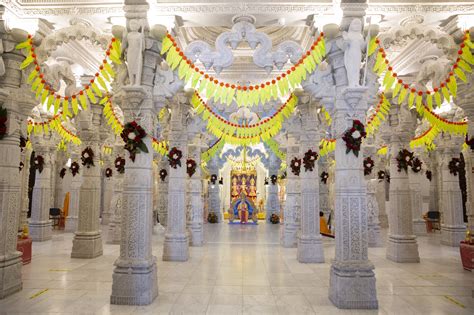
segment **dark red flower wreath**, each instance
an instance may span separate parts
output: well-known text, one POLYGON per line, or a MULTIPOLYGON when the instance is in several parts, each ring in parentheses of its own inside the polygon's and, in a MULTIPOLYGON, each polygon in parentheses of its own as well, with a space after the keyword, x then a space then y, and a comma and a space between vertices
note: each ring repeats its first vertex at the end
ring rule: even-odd
POLYGON ((452 158, 448 165, 448 166, 450 173, 454 175, 455 177, 460 172, 462 168, 462 164, 460 159, 458 158, 452 158))
POLYGON ((432 172, 428 170, 424 173, 426 174, 426 178, 430 181, 432 180, 432 172))
POLYGON ((44 159, 41 155, 37 155, 34 160, 35 169, 39 171, 39 173, 42 173, 44 166, 44 159))
POLYGON ((377 176, 379 180, 383 180, 384 179, 386 175, 385 171, 381 170, 379 172, 378 170, 377 176))
POLYGON ((303 163, 305 170, 305 172, 309 170, 311 172, 313 171, 315 164, 318 158, 318 154, 310 149, 305 154, 303 158, 303 163))
POLYGON ((24 149, 25 148, 27 143, 27 139, 22 136, 20 136, 20 143, 19 145, 20 147, 22 153, 24 149))
POLYGON ((135 160, 136 154, 141 151, 147 153, 149 152, 147 147, 143 140, 147 135, 143 128, 134 121, 126 123, 123 130, 121 134, 122 139, 125 143, 125 149, 129 152, 129 156, 133 163, 135 160))
POLYGON ((162 182, 164 182, 166 177, 167 177, 167 170, 165 169, 161 169, 159 175, 162 182))
POLYGON ((196 171, 197 164, 196 163, 193 159, 189 159, 186 161, 187 173, 189 177, 192 177, 193 175, 196 171))
POLYGON ((277 179, 278 179, 277 175, 271 175, 270 180, 273 186, 274 185, 277 183, 277 179))
POLYGON ((327 184, 327 182, 329 175, 327 172, 323 171, 320 175, 321 181, 322 183, 327 184))
POLYGON ((105 171, 105 175, 107 179, 108 178, 112 177, 113 173, 113 172, 111 168, 107 168, 105 171))
POLYGON ((217 176, 216 174, 212 174, 210 178, 210 180, 211 184, 215 185, 217 180, 217 176))
POLYGON ((297 159, 296 157, 291 160, 290 165, 291 170, 294 175, 299 176, 301 168, 301 159, 297 159))
POLYGON ((400 150, 396 158, 397 162, 398 173, 399 172, 403 170, 408 171, 408 166, 412 166, 413 159, 415 154, 405 149, 401 150, 400 150))
POLYGON ((368 157, 364 159, 363 163, 364 171, 364 175, 366 176, 371 174, 374 166, 375 164, 371 157, 368 157))
POLYGON ((366 133, 364 125, 358 120, 353 120, 353 126, 347 130, 346 130, 342 138, 346 145, 346 155, 352 151, 357 158, 360 150, 362 138, 366 138, 366 133))
POLYGON ((7 133, 7 125, 6 125, 8 117, 7 114, 7 109, 0 106, 0 140, 4 138, 4 137, 7 133))
POLYGON ((62 168, 60 171, 59 175, 62 180, 66 174, 66 168, 62 168))
POLYGON ((89 147, 88 147, 84 149, 81 154, 82 165, 88 167, 86 168, 91 168, 89 167, 94 166, 94 160, 93 162, 94 154, 93 150, 89 147))
POLYGON ((75 162, 72 162, 70 168, 70 169, 72 173, 73 177, 75 177, 77 173, 78 173, 80 168, 79 163, 75 162))
POLYGON ((170 166, 175 169, 177 168, 177 166, 181 167, 181 165, 182 151, 181 151, 175 147, 173 147, 169 152, 168 154, 168 158, 170 166))
POLYGON ((415 157, 414 159, 413 157, 411 168, 414 173, 418 173, 420 172, 422 168, 422 164, 423 164, 421 160, 417 157, 415 157))
POLYGON ((22 171, 24 167, 24 163, 22 162, 20 162, 19 165, 19 171, 21 172, 22 171))
POLYGON ((123 174, 125 170, 125 168, 126 160, 120 156, 116 158, 114 164, 117 171, 121 174, 123 174))

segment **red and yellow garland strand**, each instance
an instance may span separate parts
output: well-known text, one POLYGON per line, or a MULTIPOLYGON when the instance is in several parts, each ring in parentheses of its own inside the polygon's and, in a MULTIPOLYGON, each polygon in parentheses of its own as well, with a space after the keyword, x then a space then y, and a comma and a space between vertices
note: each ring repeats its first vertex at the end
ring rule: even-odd
POLYGON ((310 49, 305 53, 295 66, 278 76, 274 79, 260 84, 245 86, 223 82, 205 73, 188 59, 183 52, 178 46, 174 38, 169 33, 163 40, 161 54, 166 56, 166 61, 172 70, 177 69, 179 78, 183 80, 201 93, 205 93, 206 98, 229 105, 235 97, 238 106, 251 106, 265 103, 272 99, 277 100, 280 96, 283 97, 294 90, 306 78, 307 74, 312 73, 325 57, 326 53, 324 34, 322 32, 319 37, 315 40, 310 49))

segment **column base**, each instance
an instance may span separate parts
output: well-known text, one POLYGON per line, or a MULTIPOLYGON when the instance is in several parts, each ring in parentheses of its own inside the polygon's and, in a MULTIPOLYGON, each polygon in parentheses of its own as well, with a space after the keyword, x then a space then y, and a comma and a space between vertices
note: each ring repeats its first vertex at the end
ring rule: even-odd
POLYGON ((373 271, 373 267, 370 263, 358 265, 359 264, 344 264, 333 262, 330 273, 329 299, 335 306, 341 309, 378 309, 378 303, 376 291, 376 282, 375 275, 373 271))
POLYGON ((322 240, 321 236, 298 237, 297 250, 297 260, 301 263, 324 263, 324 256, 322 240))
POLYGON ((297 246, 297 229, 298 231, 297 225, 291 224, 284 224, 282 229, 280 242, 282 246, 282 247, 289 248, 293 248, 297 246))
POLYGON ((189 245, 195 247, 199 247, 203 246, 204 242, 203 231, 203 224, 201 223, 191 223, 189 226, 189 245))
POLYGON ((415 235, 420 236, 425 236, 427 235, 426 224, 424 220, 420 219, 414 219, 413 222, 413 231, 415 235))
POLYGON ((379 225, 377 224, 369 224, 368 227, 368 247, 374 248, 379 247, 383 247, 383 241, 382 236, 380 231, 381 229, 379 225))
POLYGON ((163 261, 187 261, 189 258, 189 246, 188 239, 186 234, 166 234, 165 236, 163 252, 163 258, 162 256, 163 261))
POLYGON ((110 299, 110 304, 125 305, 146 305, 151 304, 158 295, 157 273, 156 262, 156 257, 153 256, 153 263, 149 266, 121 266, 117 263, 113 274, 112 292, 110 299))
POLYGON ((20 252, 14 252, 16 253, 5 256, 0 256, 0 299, 2 299, 17 292, 22 290, 22 280, 21 276, 22 260, 20 252))
POLYGON ((106 243, 109 244, 113 244, 115 245, 120 244, 121 240, 121 222, 116 220, 112 220, 109 224, 108 226, 108 230, 106 243))
POLYGON ((52 224, 50 220, 46 220, 48 221, 33 222, 29 222, 29 235, 33 241, 40 242, 50 240, 52 239, 52 224))
POLYGON ((66 219, 65 228, 65 232, 69 232, 73 233, 76 232, 78 223, 78 217, 69 217, 69 215, 66 219))
POLYGON ((442 223, 441 228, 441 244, 449 246, 458 247, 460 246, 460 242, 465 239, 466 233, 466 227, 464 226, 455 226, 443 225, 442 223))
POLYGON ((89 234, 80 233, 76 233, 73 240, 73 245, 71 254, 71 258, 94 258, 103 255, 102 240, 100 232, 99 233, 89 234))
POLYGON ((400 263, 419 263, 420 261, 418 250, 418 244, 417 246, 416 236, 412 235, 407 236, 397 235, 389 235, 387 245, 387 249, 386 258, 392 261, 400 263))

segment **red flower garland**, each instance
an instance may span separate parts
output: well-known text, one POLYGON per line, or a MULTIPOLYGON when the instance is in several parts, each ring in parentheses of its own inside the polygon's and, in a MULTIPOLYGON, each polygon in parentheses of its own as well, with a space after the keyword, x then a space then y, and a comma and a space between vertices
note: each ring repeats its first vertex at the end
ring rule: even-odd
POLYGON ((318 158, 318 154, 310 149, 305 154, 303 159, 304 169, 305 167, 305 172, 309 170, 311 172, 313 171, 315 164, 318 158))
POLYGON ((182 157, 182 151, 181 151, 175 147, 173 147, 168 154, 168 158, 170 166, 175 169, 177 168, 177 166, 181 167, 181 161, 180 161, 182 157))
POLYGON ((4 137, 7 133, 7 127, 6 123, 8 119, 7 113, 7 109, 0 106, 0 140, 4 138, 4 137))
POLYGON ((60 178, 63 179, 66 174, 66 168, 62 168, 59 174, 60 178))
POLYGON ((107 168, 105 171, 105 175, 107 179, 108 178, 112 177, 113 173, 113 172, 111 168, 107 168))
POLYGON ((450 173, 454 175, 455 177, 460 172, 463 166, 460 159, 458 158, 452 158, 448 165, 448 166, 450 173))
POLYGON ((297 176, 299 176, 301 168, 301 159, 299 159, 295 157, 290 163, 290 167, 293 174, 297 176))
POLYGON ((420 172, 422 168, 422 164, 423 164, 421 160, 417 157, 416 157, 412 160, 412 164, 411 166, 412 170, 414 173, 418 173, 420 172))
POLYGON ((186 162, 187 169, 187 173, 189 177, 192 177, 193 175, 196 171, 196 166, 197 166, 196 162, 192 159, 188 159, 186 162))
POLYGON ((364 174, 365 176, 370 175, 373 169, 374 165, 375 165, 373 159, 372 161, 371 157, 368 157, 364 159, 363 164, 364 170, 364 174))
POLYGON ((76 162, 72 162, 70 168, 70 169, 72 173, 72 174, 74 178, 79 171, 80 167, 78 163, 76 162))
POLYGON ((35 169, 39 171, 39 173, 42 173, 44 166, 44 158, 40 155, 39 155, 35 157, 34 161, 35 169))
POLYGON ((398 173, 402 171, 400 170, 405 170, 405 172, 408 172, 408 166, 412 166, 413 164, 414 153, 411 152, 405 149, 401 150, 400 150, 396 158, 397 162, 398 173))
POLYGON ((141 151, 147 153, 149 152, 147 147, 143 140, 147 135, 143 128, 139 125, 138 125, 136 121, 131 121, 133 122, 126 123, 123 130, 121 134, 122 139, 125 143, 125 149, 129 152, 129 156, 133 163, 135 160, 136 154, 141 151))
POLYGON ((159 175, 162 182, 164 182, 166 177, 167 177, 167 173, 166 169, 161 169, 159 175))
POLYGON ((117 171, 121 174, 123 174, 125 170, 125 168, 126 160, 120 156, 116 158, 114 164, 117 171))
POLYGON ((94 166, 94 160, 93 162, 94 154, 93 150, 89 147, 87 147, 82 151, 81 156, 82 165, 88 167, 86 168, 91 168, 89 167, 94 166))
POLYGON ((366 138, 366 133, 364 125, 358 120, 353 120, 353 124, 352 127, 347 130, 344 134, 342 138, 346 145, 346 154, 347 154, 352 151, 356 157, 358 157, 361 145, 362 138, 366 138))
POLYGON ((321 182, 325 184, 327 184, 327 182, 329 175, 327 172, 323 171, 320 176, 321 178, 321 182))
POLYGON ((274 185, 277 183, 277 179, 278 179, 277 175, 271 175, 270 180, 273 186, 274 185))

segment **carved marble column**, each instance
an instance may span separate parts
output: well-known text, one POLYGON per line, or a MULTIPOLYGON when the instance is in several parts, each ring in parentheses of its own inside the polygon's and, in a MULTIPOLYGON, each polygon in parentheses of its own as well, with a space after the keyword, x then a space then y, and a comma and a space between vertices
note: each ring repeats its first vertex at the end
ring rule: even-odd
MULTIPOLYGON (((273 213, 277 215, 280 216, 280 204, 278 194, 278 183, 273 184, 271 180, 267 186, 266 215, 267 220, 271 220, 270 219, 273 213)), ((273 176, 278 176, 278 172, 280 167, 280 162, 278 158, 273 154, 271 154, 269 164, 269 179, 273 176)))
POLYGON ((369 179, 367 182, 367 201, 368 223, 368 247, 383 247, 383 241, 382 236, 380 232, 379 211, 378 203, 376 197, 376 191, 378 184, 378 179, 369 179))
MULTIPOLYGON (((152 254, 152 188, 153 182, 152 165, 153 157, 151 139, 148 135, 143 140, 148 149, 149 153, 139 152, 133 163, 127 156, 123 183, 121 223, 121 234, 120 255, 116 261, 113 276, 111 300, 111 304, 134 305, 150 304, 158 294, 156 258, 152 254)), ((122 88, 122 96, 121 100, 126 122, 136 120, 148 134, 152 134, 155 114, 150 89, 140 86, 127 86, 122 88)))
MULTIPOLYGON (((388 228, 388 218, 386 208, 386 179, 385 177, 382 179, 378 179, 376 189, 376 198, 379 211, 379 217, 378 219, 380 223, 380 228, 388 228)), ((378 177, 378 171, 382 171, 387 175, 386 162, 385 157, 378 155, 375 159, 375 165, 374 170, 376 173, 377 179, 378 177)))
POLYGON ((413 221, 413 231, 415 235, 426 235, 426 224, 423 218, 422 197, 422 188, 421 186, 423 182, 423 172, 415 173, 410 169, 408 170, 409 176, 409 180, 410 198, 412 211, 413 221))
POLYGON ((416 124, 416 114, 410 111, 404 106, 399 106, 394 103, 390 112, 389 119, 390 126, 392 130, 391 134, 389 148, 390 172, 389 207, 388 211, 389 229, 387 247, 387 258, 393 261, 403 263, 411 263, 420 261, 417 242, 413 229, 413 220, 408 173, 403 170, 398 171, 397 162, 396 158, 400 151, 404 149, 409 149, 408 145, 409 141, 413 138, 416 124))
MULTIPOLYGON (((287 173, 286 198, 284 212, 284 218, 283 225, 281 229, 281 245, 284 247, 296 247, 297 243, 297 235, 299 227, 298 221, 297 208, 298 199, 300 198, 299 189, 299 178, 291 172, 290 168, 288 166, 287 169, 287 173)), ((299 146, 294 144, 287 147, 287 165, 289 166, 293 158, 299 155, 299 146)))
POLYGON ((330 276, 329 299, 339 308, 373 309, 378 308, 375 279, 374 266, 368 259, 368 250, 367 231, 368 219, 366 193, 362 164, 363 160, 362 153, 356 157, 352 152, 346 153, 346 146, 340 135, 353 126, 353 120, 359 120, 364 123, 368 104, 367 87, 347 87, 347 76, 344 64, 344 52, 337 49, 334 44, 328 53, 328 58, 333 70, 336 88, 333 119, 333 132, 336 136, 335 165, 335 218, 336 222, 335 231, 336 242, 335 257, 331 266, 330 276))
MULTIPOLYGON (((73 175, 70 169, 66 170, 71 174, 70 191, 70 198, 68 214, 65 224, 65 232, 76 232, 78 224, 79 208, 80 190, 82 183, 82 176, 83 170, 82 166, 80 166, 78 174, 73 175)), ((74 149, 71 153, 71 163, 75 162, 81 165, 80 155, 79 149, 74 149)))
POLYGON ((200 165, 201 161, 200 157, 201 151, 201 144, 194 144, 189 146, 189 158, 193 159, 197 164, 196 171, 187 181, 188 201, 188 206, 187 227, 189 232, 190 242, 190 246, 203 246, 204 241, 203 220, 203 210, 202 191, 201 170, 200 165))
POLYGON ((181 166, 171 167, 169 169, 168 204, 168 220, 165 235, 163 254, 163 260, 168 261, 187 261, 189 257, 189 250, 188 239, 186 231, 186 176, 187 136, 185 128, 185 119, 186 113, 189 107, 188 102, 189 95, 182 93, 177 95, 176 101, 172 102, 169 140, 171 148, 175 147, 182 152, 181 166))
POLYGON ((114 177, 118 174, 114 169, 113 161, 111 159, 111 155, 104 157, 104 166, 101 173, 103 178, 103 188, 102 186, 103 194, 103 207, 101 225, 108 225, 114 215, 114 209, 111 205, 112 198, 114 189, 114 177), (112 177, 106 178, 105 173, 107 168, 112 169, 112 177))
MULTIPOLYGON (((122 217, 121 215, 123 207, 123 195, 122 197, 123 190, 123 186, 124 174, 117 171, 115 171, 113 178, 113 191, 111 201, 109 206, 112 214, 108 227, 107 240, 107 244, 121 244, 121 225, 122 217)), ((132 162, 128 159, 129 163, 132 162)))
MULTIPOLYGON (((307 170, 301 165, 300 179, 301 197, 301 230, 298 237, 297 248, 297 258, 299 262, 306 263, 324 263, 324 256, 322 238, 320 234, 319 211, 319 171, 318 162, 315 161, 313 170, 307 170)), ((299 103, 298 107, 301 113, 302 127, 303 131, 300 136, 300 152, 299 156, 302 160, 306 152, 310 149, 314 151, 315 144, 319 143, 319 134, 317 128, 318 122, 317 117, 316 106, 310 102, 310 96, 306 94, 298 95, 299 99, 299 103)))
POLYGON ((328 156, 323 156, 325 157, 320 157, 319 162, 320 167, 319 168, 319 181, 320 209, 324 214, 325 219, 328 220, 330 215, 331 215, 331 211, 329 197, 329 187, 328 182, 324 183, 321 179, 321 175, 323 171, 329 174, 329 167, 328 156))
MULTIPOLYGON (((208 210, 209 213, 214 213, 217 215, 219 224, 223 219, 223 214, 220 208, 221 201, 220 198, 220 186, 217 181, 215 184, 209 183, 208 188, 208 193, 209 197, 208 210)), ((219 171, 218 164, 215 157, 208 162, 208 168, 211 175, 216 175, 219 180, 219 171)))
MULTIPOLYGON (((453 158, 459 159, 460 155, 460 150, 463 138, 458 136, 454 136, 446 133, 442 133, 437 140, 438 158, 439 171, 441 176, 442 185, 440 197, 440 201, 442 215, 441 228, 441 244, 451 246, 459 246, 459 242, 465 238, 466 226, 464 222, 463 213, 462 197, 459 182, 459 174, 455 174, 449 170, 449 164, 453 158)), ((449 120, 455 120, 450 117, 449 120)))
POLYGON ((23 167, 20 172, 21 182, 21 197, 20 204, 21 206, 19 219, 18 232, 21 232, 25 226, 28 226, 28 222, 27 215, 29 207, 29 185, 30 167, 32 150, 26 148, 22 148, 21 157, 21 162, 23 163, 23 167))
POLYGON ((158 179, 158 217, 159 221, 162 226, 166 227, 167 223, 168 209, 168 190, 169 182, 168 184, 169 175, 168 177, 169 171, 169 162, 164 158, 159 161, 158 172, 165 170, 167 175, 163 180, 160 176, 158 179))
POLYGON ((31 212, 31 217, 29 223, 29 229, 30 235, 33 241, 44 241, 51 240, 52 224, 49 218, 49 211, 52 206, 51 201, 51 152, 53 149, 49 143, 51 134, 47 135, 37 135, 31 137, 36 158, 40 155, 44 160, 44 166, 42 171, 36 170, 35 182, 33 189, 31 212))
POLYGON ((98 127, 100 123, 101 107, 95 104, 90 106, 90 112, 81 112, 79 117, 80 133, 82 143, 81 152, 89 147, 93 153, 93 166, 85 166, 81 162, 82 178, 82 183, 79 193, 79 209, 77 230, 74 237, 71 255, 72 258, 94 258, 102 255, 103 251, 102 246, 102 240, 99 221, 100 219, 101 171, 99 163, 100 152, 98 127))

